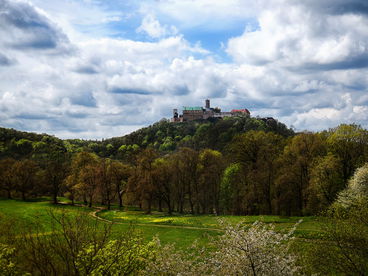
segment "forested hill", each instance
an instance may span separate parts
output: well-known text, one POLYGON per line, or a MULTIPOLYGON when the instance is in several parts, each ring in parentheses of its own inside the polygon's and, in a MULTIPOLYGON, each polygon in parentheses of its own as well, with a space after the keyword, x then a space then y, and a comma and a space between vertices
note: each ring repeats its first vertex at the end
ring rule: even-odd
POLYGON ((91 207, 97 201, 110 206, 112 202, 140 207, 148 212, 153 208, 177 212, 229 214, 277 214, 288 215, 317 214, 330 206, 345 188, 356 170, 368 162, 368 131, 356 124, 344 125, 317 133, 307 132, 295 134, 283 124, 271 119, 238 117, 219 120, 196 121, 181 123, 171 123, 165 120, 122 137, 98 141, 74 140, 63 140, 44 134, 39 135, 0 128, 0 196, 28 198, 40 195, 52 195, 56 204, 57 196, 64 195, 73 200, 82 200, 91 207))
POLYGON ((229 117, 231 118, 219 119, 214 118, 206 120, 201 120, 178 123, 172 123, 164 119, 148 127, 140 129, 130 134, 124 136, 104 140, 100 149, 100 155, 107 155, 118 156, 130 151, 151 147, 163 153, 173 151, 181 147, 187 147, 198 150, 208 148, 222 151, 233 139, 237 135, 252 130, 256 130, 268 132, 273 132, 284 137, 294 136, 294 132, 283 124, 273 119, 252 118, 244 117, 229 117), (102 152, 105 148, 108 152, 102 152))
POLYGON ((0 158, 10 157, 16 159, 27 158, 39 154, 43 154, 52 151, 65 152, 67 151, 64 144, 63 140, 47 134, 38 134, 30 132, 25 132, 7 128, 0 128, 0 158))
POLYGON ((226 145, 230 143, 234 136, 252 130, 262 130, 266 132, 274 132, 284 137, 292 136, 294 132, 283 124, 274 119, 269 119, 238 117, 217 119, 193 121, 180 123, 172 123, 164 119, 150 126, 138 130, 130 134, 120 137, 109 138, 101 141, 95 140, 90 140, 72 139, 62 140, 56 137, 46 134, 39 134, 14 130, 15 129, 0 128, 0 157, 10 157, 18 159, 48 152, 53 149, 73 153, 84 151, 93 152, 102 157, 109 157, 115 159, 124 159, 125 156, 136 153, 141 150, 150 147, 155 149, 164 154, 175 150, 181 147, 189 147, 198 150, 206 148, 216 149, 222 151, 226 145))

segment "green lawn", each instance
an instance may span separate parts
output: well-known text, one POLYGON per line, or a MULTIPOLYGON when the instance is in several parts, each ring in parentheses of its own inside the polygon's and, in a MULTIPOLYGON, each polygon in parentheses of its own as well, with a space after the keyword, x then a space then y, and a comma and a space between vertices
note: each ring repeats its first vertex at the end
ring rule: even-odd
POLYGON ((0 199, 0 214, 7 216, 11 218, 17 218, 24 222, 31 223, 37 222, 43 225, 47 228, 50 223, 50 212, 52 211, 61 212, 61 210, 66 210, 87 212, 89 210, 86 208, 80 208, 74 207, 67 205, 56 205, 52 204, 48 198, 40 198, 36 200, 20 201, 22 200, 10 200, 0 199))
MULTIPOLYGON (((186 215, 181 215, 177 214, 169 216, 163 213, 154 212, 149 216, 140 211, 124 211, 112 210, 110 211, 102 211, 97 214, 102 218, 116 222, 113 226, 114 235, 124 235, 124 232, 132 225, 138 231, 149 241, 154 236, 158 236, 163 243, 174 243, 180 248, 184 249, 190 246, 194 240, 198 240, 200 244, 206 245, 211 237, 221 233, 219 219, 232 223, 244 222, 249 225, 256 221, 275 224, 276 230, 287 231, 297 222, 301 219, 303 220, 299 225, 295 233, 298 238, 319 238, 322 232, 321 225, 316 217, 289 217, 267 216, 242 216, 186 215)), ((85 207, 81 207, 64 205, 53 205, 47 197, 35 200, 29 201, 12 200, 0 199, 0 218, 6 216, 12 218, 16 218, 27 224, 36 223, 41 224, 46 232, 51 229, 50 210, 60 212, 66 209, 73 215, 83 211, 87 215, 95 210, 85 207)))
POLYGON ((241 222, 249 225, 257 221, 274 224, 276 230, 283 230, 287 231, 293 227, 297 222, 301 220, 301 223, 299 224, 295 233, 297 237, 304 238, 320 238, 322 231, 321 219, 316 217, 291 217, 269 216, 226 216, 204 215, 181 215, 179 214, 169 215, 159 212, 153 212, 149 215, 148 215, 141 211, 120 211, 116 210, 108 211, 100 211, 98 215, 102 218, 119 223, 146 225, 156 226, 167 225, 167 226, 188 228, 193 227, 202 229, 208 232, 213 232, 217 229, 222 229, 218 221, 224 221, 233 224, 241 222))

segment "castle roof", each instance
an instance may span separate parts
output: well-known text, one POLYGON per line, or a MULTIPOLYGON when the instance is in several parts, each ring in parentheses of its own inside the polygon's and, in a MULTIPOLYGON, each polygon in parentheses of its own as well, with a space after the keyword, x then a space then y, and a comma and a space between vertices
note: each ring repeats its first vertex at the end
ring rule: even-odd
POLYGON ((183 106, 183 110, 186 111, 202 111, 202 107, 197 107, 199 106, 193 107, 189 107, 183 106))
POLYGON ((230 112, 235 113, 250 113, 248 109, 234 109, 230 112))

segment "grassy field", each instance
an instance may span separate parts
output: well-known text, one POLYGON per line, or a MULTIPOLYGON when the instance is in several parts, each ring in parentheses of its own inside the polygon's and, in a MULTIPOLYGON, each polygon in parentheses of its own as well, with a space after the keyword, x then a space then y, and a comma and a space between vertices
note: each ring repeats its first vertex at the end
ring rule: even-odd
POLYGON ((109 211, 105 210, 98 213, 98 215, 102 218, 122 224, 126 224, 131 223, 141 225, 161 226, 165 225, 185 229, 196 228, 208 231, 215 231, 221 228, 219 221, 222 221, 233 224, 238 223, 251 224, 257 221, 274 224, 276 230, 283 230, 287 231, 293 227, 297 222, 301 221, 297 227, 295 234, 296 236, 301 238, 316 239, 320 238, 321 234, 323 233, 322 228, 323 228, 321 218, 313 217, 291 217, 269 216, 226 216, 204 215, 183 215, 179 214, 169 215, 159 212, 152 212, 149 216, 141 211, 121 211, 115 210, 109 211))
MULTIPOLYGON (((290 217, 268 216, 225 216, 203 215, 198 216, 190 215, 182 215, 176 214, 169 216, 163 213, 155 212, 149 215, 147 215, 140 211, 134 211, 104 210, 97 213, 97 216, 107 220, 115 222, 113 229, 115 235, 122 235, 131 225, 147 239, 152 239, 153 236, 158 236, 160 240, 164 243, 168 242, 175 243, 178 248, 184 249, 191 245, 194 240, 198 240, 200 244, 206 245, 211 237, 221 233, 221 227, 219 223, 219 219, 232 223, 243 222, 250 225, 256 221, 275 224, 276 230, 287 231, 301 219, 303 220, 298 226, 295 233, 296 237, 304 239, 318 239, 323 232, 321 223, 319 218, 313 217, 290 217)), ((50 211, 59 212, 63 210, 68 210, 72 214, 83 212, 90 216, 95 210, 90 208, 66 205, 52 205, 47 198, 42 198, 35 200, 25 202, 18 200, 0 200, 0 215, 19 219, 26 223, 38 223, 43 225, 46 232, 50 230, 50 211)))

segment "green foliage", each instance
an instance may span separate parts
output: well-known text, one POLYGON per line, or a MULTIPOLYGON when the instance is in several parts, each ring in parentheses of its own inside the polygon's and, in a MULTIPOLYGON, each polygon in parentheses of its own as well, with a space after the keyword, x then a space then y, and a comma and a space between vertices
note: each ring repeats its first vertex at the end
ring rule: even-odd
POLYGON ((15 248, 12 247, 8 245, 0 243, 0 275, 5 276, 10 276, 23 275, 25 274, 20 273, 17 267, 17 265, 15 259, 15 248))
POLYGON ((104 276, 107 275, 134 275, 143 268, 152 260, 155 253, 155 243, 151 242, 147 243, 142 239, 142 237, 134 233, 129 232, 125 234, 122 240, 110 240, 101 248, 96 252, 96 247, 92 244, 83 249, 78 255, 78 259, 76 263, 78 269, 82 275, 104 276))
POLYGON ((36 154, 41 154, 47 152, 49 152, 57 146, 63 148, 63 141, 59 139, 49 135, 45 134, 38 134, 27 132, 23 132, 12 129, 0 128, 0 148, 3 148, 0 151, 0 158, 9 157, 17 159, 22 158, 28 158, 36 154))
POLYGON ((337 199, 334 205, 335 208, 339 208, 348 209, 352 207, 360 205, 368 200, 368 162, 365 165, 359 168, 355 171, 354 176, 349 180, 348 187, 339 194, 337 199))
POLYGON ((275 182, 275 193, 277 196, 275 203, 278 212, 284 215, 296 215, 307 214, 308 208, 309 194, 311 175, 311 169, 315 163, 315 160, 325 155, 326 153, 326 144, 323 136, 318 133, 307 133, 301 133, 289 139, 278 161, 280 167, 275 182))
POLYGON ((316 242, 312 244, 303 257, 305 267, 309 268, 309 273, 319 273, 323 275, 366 275, 368 272, 368 212, 368 200, 366 199, 348 209, 332 208, 328 214, 328 218, 325 218, 326 222, 323 226, 324 236, 325 242, 316 242))
POLYGON ((348 187, 339 194, 336 200, 330 207, 326 213, 327 217, 323 228, 325 233, 324 237, 327 241, 323 243, 314 243, 307 251, 305 258, 305 266, 310 269, 309 273, 320 273, 326 275, 334 274, 343 275, 366 275, 368 272, 368 206, 368 165, 367 163, 355 171, 354 175, 349 181, 348 187))
MULTIPOLYGON (((231 142, 233 136, 250 130, 263 130, 267 132, 273 131, 285 137, 293 135, 293 131, 289 129, 284 125, 276 121, 263 121, 262 119, 242 117, 232 117, 225 120, 217 119, 198 121, 194 121, 179 123, 171 123, 167 121, 161 121, 150 126, 139 130, 125 136, 108 139, 101 142, 106 145, 110 144, 114 146, 113 156, 119 156, 120 148, 123 145, 131 145, 136 144, 143 149, 151 145, 163 152, 170 152, 181 146, 199 149, 210 148, 222 151, 226 145, 231 142)), ((106 156, 106 153, 101 152, 101 156, 106 156)))
POLYGON ((225 214, 229 213, 230 214, 239 214, 241 210, 237 210, 238 206, 237 207, 236 201, 242 196, 241 166, 239 163, 233 163, 226 168, 223 175, 221 182, 220 193, 220 207, 225 214))
POLYGON ((115 203, 138 206, 149 212, 156 208, 170 213, 175 212, 197 214, 201 213, 302 215, 309 214, 316 214, 327 208, 345 186, 355 169, 368 161, 368 146, 367 131, 356 125, 342 125, 327 132, 315 133, 304 132, 296 135, 282 124, 271 118, 230 117, 224 120, 215 118, 181 123, 173 123, 163 120, 125 136, 99 141, 88 141, 76 139, 63 141, 52 136, 22 133, 12 130, 0 129, 0 142, 3 148, 0 158, 4 159, 8 155, 16 159, 13 163, 6 161, 0 164, 3 170, 0 174, 0 196, 29 198, 40 195, 52 195, 55 204, 59 195, 66 195, 73 201, 80 201, 91 206, 98 204, 105 205, 109 208, 115 203), (155 161, 158 157, 162 162, 155 161))
POLYGON ((364 129, 360 126, 355 124, 345 125, 347 124, 343 124, 331 130, 327 139, 327 143, 330 151, 334 154, 341 160, 344 182, 347 183, 348 179, 352 176, 356 168, 362 165, 367 161, 368 149, 368 131, 364 129))
POLYGON ((170 137, 166 137, 161 145, 160 144, 159 150, 163 152, 168 151, 173 151, 175 149, 176 145, 174 140, 170 137))
MULTIPOLYGON (((114 236, 110 224, 104 224, 90 218, 83 213, 64 211, 60 212, 49 211, 48 215, 51 220, 51 231, 47 233, 40 223, 30 224, 23 224, 23 227, 18 229, 20 232, 11 247, 0 243, 0 268, 4 271, 14 272, 18 270, 29 272, 33 275, 136 275, 139 270, 143 269, 154 253, 154 243, 147 242, 131 228, 114 236)), ((9 273, 7 275, 17 275, 9 273)))
POLYGON ((318 157, 315 159, 313 167, 311 169, 311 173, 310 186, 308 191, 309 195, 309 199, 308 208, 311 213, 317 213, 325 210, 334 202, 336 198, 338 193, 344 188, 344 183, 343 179, 341 163, 339 159, 335 156, 330 153, 323 157, 318 157))

